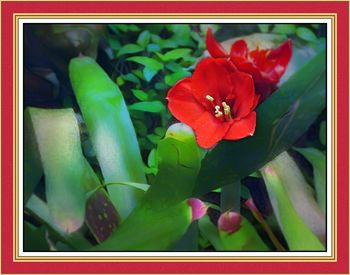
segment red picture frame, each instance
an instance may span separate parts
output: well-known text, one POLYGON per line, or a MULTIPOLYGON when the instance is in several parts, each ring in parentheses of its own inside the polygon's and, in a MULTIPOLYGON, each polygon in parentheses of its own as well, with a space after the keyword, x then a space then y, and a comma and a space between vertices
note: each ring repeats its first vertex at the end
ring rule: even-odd
POLYGON ((1 1, 1 8, 2 25, 1 30, 2 38, 1 57, 1 164, 1 273, 7 274, 28 273, 211 273, 278 273, 349 274, 349 1, 343 1, 202 1, 135 1, 131 2, 121 1, 77 1, 73 2, 53 1, 1 1), (129 260, 117 259, 91 261, 83 257, 79 259, 65 257, 58 261, 54 260, 41 261, 30 258, 24 259, 16 256, 15 227, 15 221, 18 209, 15 203, 15 194, 14 183, 18 180, 15 167, 17 138, 14 130, 18 126, 15 120, 17 107, 14 92, 18 84, 16 80, 16 62, 17 41, 15 35, 16 15, 41 15, 60 14, 66 16, 77 14, 98 14, 105 16, 130 13, 143 15, 148 14, 255 14, 259 15, 268 14, 277 14, 283 16, 289 14, 298 14, 306 17, 320 15, 331 15, 336 17, 335 44, 335 72, 336 85, 335 89, 336 131, 335 135, 336 139, 336 187, 335 200, 336 216, 334 225, 336 248, 333 259, 321 260, 298 259, 290 260, 281 259, 259 260, 195 260, 183 258, 179 260, 159 260, 155 259, 129 260))

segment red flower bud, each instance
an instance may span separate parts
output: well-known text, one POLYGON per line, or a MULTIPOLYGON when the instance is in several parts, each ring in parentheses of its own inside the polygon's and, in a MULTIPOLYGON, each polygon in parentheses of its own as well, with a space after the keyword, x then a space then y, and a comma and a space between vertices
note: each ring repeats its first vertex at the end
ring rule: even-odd
POLYGON ((229 233, 233 233, 239 230, 242 218, 240 214, 235 212, 229 212, 229 211, 222 214, 221 215, 218 220, 218 226, 219 230, 229 233))

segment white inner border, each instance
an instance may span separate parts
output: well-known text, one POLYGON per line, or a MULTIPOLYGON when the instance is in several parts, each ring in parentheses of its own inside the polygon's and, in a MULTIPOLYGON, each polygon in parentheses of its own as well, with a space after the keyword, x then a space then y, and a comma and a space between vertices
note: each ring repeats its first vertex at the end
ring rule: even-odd
POLYGON ((84 256, 99 256, 103 257, 110 256, 144 256, 166 257, 173 256, 192 256, 211 257, 216 256, 220 257, 245 256, 252 257, 257 256, 262 257, 269 257, 273 256, 284 257, 307 257, 311 256, 320 257, 324 256, 327 257, 331 256, 332 240, 332 217, 332 213, 331 204, 332 206, 331 169, 331 145, 333 142, 332 138, 331 127, 332 104, 331 87, 332 89, 331 66, 331 48, 332 36, 331 19, 296 19, 289 19, 19 19, 19 36, 18 40, 19 56, 18 66, 19 70, 19 106, 18 110, 19 126, 19 154, 18 159, 19 163, 18 188, 19 193, 18 214, 18 223, 19 249, 19 256, 23 257, 27 256, 48 257, 67 256, 65 257, 84 256), (326 23, 327 25, 327 165, 327 252, 24 252, 23 249, 23 155, 23 24, 26 23, 326 23))

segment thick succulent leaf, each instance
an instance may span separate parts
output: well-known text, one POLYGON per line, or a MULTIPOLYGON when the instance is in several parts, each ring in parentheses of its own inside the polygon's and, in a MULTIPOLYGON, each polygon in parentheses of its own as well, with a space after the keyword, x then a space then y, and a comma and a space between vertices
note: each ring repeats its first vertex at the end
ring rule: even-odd
POLYGON ((191 222, 191 209, 186 200, 191 193, 200 165, 201 155, 195 141, 193 132, 187 132, 189 128, 181 124, 177 124, 169 128, 164 139, 159 142, 157 149, 157 154, 159 171, 153 183, 146 193, 142 202, 110 237, 100 245, 94 248, 98 250, 163 250, 168 249, 185 234, 191 222))
MULTIPOLYGON (((34 194, 30 198, 25 206, 25 211, 29 213, 34 217, 44 224, 49 230, 50 234, 54 235, 56 239, 60 240, 70 247, 70 250, 86 249, 92 245, 88 242, 84 236, 78 231, 68 235, 59 227, 57 225, 52 218, 49 208, 46 202, 45 202, 34 194)), ((37 241, 41 241, 38 237, 37 241)))
POLYGON ((223 251, 224 249, 224 245, 221 238, 220 238, 218 229, 217 228, 211 221, 208 215, 203 216, 198 222, 199 228, 201 235, 211 243, 217 251, 223 251))
POLYGON ((324 233, 325 224, 325 220, 320 218, 317 207, 313 199, 308 192, 304 183, 299 181, 301 175, 295 174, 292 176, 290 170, 296 170, 291 167, 286 168, 286 156, 281 155, 262 168, 261 171, 265 181, 271 202, 277 219, 284 236, 288 244, 290 250, 295 251, 311 251, 309 250, 322 251, 325 249, 321 242, 313 232, 324 233))
POLYGON ((247 219, 243 218, 242 219, 239 230, 233 233, 229 233, 219 230, 219 237, 224 246, 224 250, 229 251, 268 251, 270 250, 262 240, 254 227, 247 219))
POLYGON ((165 207, 156 209, 143 206, 137 207, 113 234, 104 242, 98 246, 93 247, 93 251, 136 251, 165 250, 169 248, 171 244, 175 243, 186 231, 191 222, 191 209, 185 200, 184 202, 171 205, 166 205, 165 207))
POLYGON ((46 198, 52 218, 57 226, 65 233, 71 233, 79 229, 84 222, 85 210, 85 194, 83 178, 85 167, 85 161, 81 149, 79 131, 78 125, 73 110, 69 109, 52 110, 33 108, 27 108, 25 112, 26 120, 28 124, 26 135, 30 135, 37 146, 41 164, 45 177, 45 184, 46 198))
POLYGON ((313 172, 314 184, 316 195, 317 201, 320 207, 325 214, 326 206, 326 157, 324 153, 319 150, 315 148, 293 148, 300 153, 312 164, 313 168, 313 172))
MULTIPOLYGON (((288 194, 290 200, 298 214, 320 240, 325 241, 326 225, 325 216, 316 202, 313 191, 307 183, 301 171, 293 159, 287 152, 283 152, 268 164, 270 166, 274 169, 288 194)), ((271 194, 269 193, 270 201, 271 199, 271 194)))
POLYGON ((203 194, 218 187, 228 184, 247 176, 261 167, 280 153, 288 148, 305 132, 318 116, 325 106, 325 54, 323 51, 285 82, 271 97, 258 107, 257 112, 257 124, 254 136, 237 141, 222 141, 208 154, 202 162, 202 166, 199 175, 194 192, 195 195, 203 194))
MULTIPOLYGON (((129 182, 146 183, 143 166, 135 131, 123 97, 118 87, 108 76, 103 70, 93 59, 86 57, 79 57, 71 60, 69 67, 69 72, 70 78, 78 103, 83 115, 105 182, 119 182, 124 181, 129 182)), ((109 185, 107 188, 111 199, 122 219, 125 219, 128 215, 137 205, 142 194, 138 189, 123 185, 109 185)))

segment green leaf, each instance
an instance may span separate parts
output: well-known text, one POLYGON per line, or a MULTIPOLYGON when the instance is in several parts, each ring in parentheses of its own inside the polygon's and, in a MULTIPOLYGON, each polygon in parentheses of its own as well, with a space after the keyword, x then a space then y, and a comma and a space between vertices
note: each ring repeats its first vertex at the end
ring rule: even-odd
POLYGON ((47 241, 46 240, 46 236, 47 232, 44 226, 37 228, 31 224, 25 221, 24 220, 23 231, 24 229, 23 236, 23 249, 25 252, 38 251, 49 251, 49 246, 47 241))
POLYGON ((148 44, 147 47, 147 51, 150 52, 157 52, 161 50, 161 49, 157 44, 151 43, 152 44, 148 44))
POLYGON ((136 89, 132 89, 132 92, 134 96, 138 99, 142 101, 144 101, 148 100, 148 94, 141 90, 136 89))
POLYGON ((155 113, 159 113, 165 110, 165 107, 163 103, 159 101, 146 101, 144 102, 139 102, 128 106, 129 111, 130 110, 133 110, 147 112, 155 113))
POLYGON ((158 168, 159 170, 154 182, 145 196, 145 201, 152 205, 166 205, 180 202, 185 199, 190 197, 193 186, 200 167, 200 162, 202 158, 202 154, 195 141, 194 135, 189 127, 181 123, 178 123, 171 126, 168 130, 164 139, 159 141, 156 152, 157 156, 158 168))
POLYGON ((163 64, 152 58, 143 56, 136 56, 132 57, 129 57, 127 60, 135 62, 144 66, 151 70, 158 72, 159 70, 163 69, 163 64))
POLYGON ((137 44, 139 44, 143 49, 146 48, 150 41, 151 37, 150 32, 148 30, 144 30, 146 31, 141 32, 137 40, 137 44))
POLYGON ((320 124, 319 137, 321 144, 325 146, 326 144, 327 135, 326 130, 326 122, 324 121, 323 120, 320 124))
POLYGON ((269 30, 269 26, 270 28, 271 24, 258 24, 258 26, 261 32, 263 33, 267 33, 269 30))
POLYGON ((125 80, 136 84, 140 84, 140 80, 135 74, 129 73, 125 75, 122 75, 123 79, 125 79, 125 80))
POLYGON ((272 30, 273 33, 275 33, 287 35, 291 35, 295 33, 296 29, 296 25, 294 24, 275 24, 273 29, 272 30))
POLYGON ((127 44, 120 48, 118 52, 117 57, 119 57, 126 54, 130 54, 137 53, 143 51, 143 48, 138 45, 134 44, 127 44))
MULTIPOLYGON (((29 107, 25 111, 27 130, 26 135, 30 135, 32 141, 35 141, 40 157, 41 166, 45 175, 45 184, 46 198, 51 215, 54 222, 63 232, 71 233, 79 229, 82 225, 84 221, 85 211, 85 193, 83 180, 86 167, 86 161, 83 155, 80 142, 79 128, 74 113, 72 109, 41 109, 29 107)), ((30 166, 26 168, 30 169, 30 166)))
POLYGON ((132 212, 132 213, 125 221, 112 235, 107 241, 92 249, 100 251, 109 250, 115 251, 136 250, 163 250, 168 249, 185 234, 191 222, 191 208, 185 199, 189 196, 199 169, 200 161, 200 155, 192 132, 186 128, 188 127, 180 124, 171 127, 167 136, 158 144, 157 151, 157 156, 159 165, 159 169, 154 182, 148 190, 141 205, 132 212))
MULTIPOLYGON (((86 57, 79 57, 71 60, 69 67, 69 74, 73 89, 89 133, 102 173, 105 182, 133 182, 146 183, 146 179, 143 168, 143 164, 135 131, 128 110, 121 92, 118 87, 108 76, 98 64, 93 59, 86 57)), ((143 194, 138 190, 128 186, 112 185, 107 187, 111 199, 122 219, 126 218, 131 211, 139 202, 143 194)))
POLYGON ((283 151, 289 148, 309 127, 317 118, 325 106, 325 53, 322 52, 286 81, 271 97, 258 107, 257 112, 257 116, 256 131, 252 137, 248 137, 238 141, 221 141, 206 157, 203 161, 201 170, 195 187, 194 194, 199 195, 204 194, 212 190, 240 179, 254 172, 283 151))
POLYGON ((186 231, 191 222, 191 209, 186 201, 173 205, 167 205, 160 209, 155 209, 147 207, 138 207, 106 241, 100 245, 92 248, 93 251, 159 251, 166 250, 182 236, 186 231))
POLYGON ((222 240, 219 235, 219 232, 217 228, 210 220, 209 216, 205 214, 205 216, 201 218, 198 222, 199 228, 201 235, 211 243, 217 251, 222 251, 225 249, 222 240))
POLYGON ((313 166, 313 175, 314 181, 317 200, 319 205, 325 214, 326 208, 326 158, 325 154, 317 149, 313 148, 295 148, 293 149, 302 154, 313 166))
POLYGON ((153 77, 157 74, 158 70, 154 70, 149 68, 150 67, 145 67, 143 70, 143 74, 146 81, 149 82, 151 81, 153 77))
POLYGON ((165 82, 168 86, 172 86, 178 81, 186 77, 191 76, 191 73, 187 71, 183 70, 170 74, 166 75, 165 78, 165 82))
POLYGON ((163 55, 158 55, 163 62, 167 62, 176 60, 180 58, 182 58, 190 53, 193 50, 186 48, 181 48, 179 49, 175 49, 167 52, 163 55))
POLYGON ((273 208, 281 229, 291 251, 324 251, 324 247, 319 240, 313 233, 310 228, 306 225, 305 220, 303 220, 295 209, 295 205, 291 202, 290 194, 286 188, 279 175, 284 172, 282 170, 276 171, 276 165, 278 165, 278 160, 274 160, 274 161, 265 166, 261 171, 264 179, 273 208))
POLYGON ((246 219, 242 217, 242 221, 241 221, 239 230, 233 233, 229 233, 225 232, 219 230, 219 237, 223 245, 223 250, 228 251, 268 251, 270 250, 262 240, 258 234, 254 226, 246 219))
POLYGON ((309 42, 313 42, 317 40, 317 37, 312 30, 309 29, 304 27, 298 27, 296 30, 296 35, 300 38, 304 40, 309 42))

